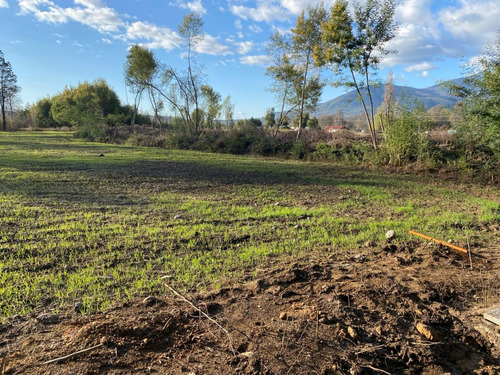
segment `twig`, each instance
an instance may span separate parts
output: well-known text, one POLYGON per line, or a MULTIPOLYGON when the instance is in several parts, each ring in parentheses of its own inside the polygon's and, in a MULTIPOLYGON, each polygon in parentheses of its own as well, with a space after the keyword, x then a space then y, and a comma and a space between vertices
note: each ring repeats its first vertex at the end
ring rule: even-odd
POLYGON ((0 369, 0 375, 4 375, 6 371, 7 363, 7 354, 4 354, 3 358, 2 359, 2 363, 0 369))
POLYGON ((381 345, 366 347, 368 348, 364 348, 354 354, 358 355, 363 353, 375 351, 380 349, 386 346, 386 344, 381 344, 381 345))
POLYGON ((165 284, 169 290, 182 300, 187 303, 196 310, 222 330, 226 335, 228 337, 230 348, 234 356, 237 357, 236 352, 233 346, 232 339, 232 338, 229 332, 216 321, 207 314, 204 312, 185 297, 178 292, 173 288, 167 284, 165 284))
POLYGON ((392 375, 392 374, 384 370, 374 367, 370 365, 363 365, 362 367, 368 368, 374 371, 382 373, 388 375, 392 375))
POLYGON ((103 346, 103 344, 101 343, 92 347, 75 352, 72 353, 68 355, 54 359, 53 359, 42 363, 45 364, 49 364, 67 359, 68 359, 79 354, 82 354, 93 350, 103 346))

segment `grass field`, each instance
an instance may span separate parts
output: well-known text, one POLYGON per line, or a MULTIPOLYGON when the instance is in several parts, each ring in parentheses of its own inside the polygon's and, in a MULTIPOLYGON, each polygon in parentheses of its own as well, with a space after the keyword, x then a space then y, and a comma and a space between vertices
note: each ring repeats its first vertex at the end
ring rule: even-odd
POLYGON ((385 234, 388 229, 395 229, 397 242, 409 240, 408 230, 413 229, 466 247, 467 241, 475 248, 486 247, 496 241, 500 219, 500 192, 493 188, 460 184, 435 178, 365 170, 352 167, 237 156, 89 143, 74 139, 70 133, 44 132, 0 133, 0 317, 52 310, 65 312, 81 301, 86 312, 101 310, 120 302, 154 293, 165 293, 165 280, 181 290, 218 286, 224 279, 238 275, 244 269, 254 266, 256 275, 271 259, 277 261, 283 256, 313 253, 319 256, 379 252, 385 245, 385 234))

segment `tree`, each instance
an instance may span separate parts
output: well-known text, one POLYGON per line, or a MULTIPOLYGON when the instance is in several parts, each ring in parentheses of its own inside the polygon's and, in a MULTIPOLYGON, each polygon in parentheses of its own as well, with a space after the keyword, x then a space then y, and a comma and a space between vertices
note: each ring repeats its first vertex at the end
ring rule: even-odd
POLYGON ((125 82, 131 92, 134 96, 134 104, 132 108, 131 121, 132 127, 135 123, 135 120, 144 91, 148 92, 156 117, 157 115, 157 108, 154 93, 154 79, 157 74, 158 64, 152 52, 138 45, 132 45, 127 56, 127 60, 125 64, 125 82))
POLYGON ((201 95, 204 102, 204 106, 205 120, 208 128, 213 129, 216 125, 215 120, 219 117, 222 108, 221 99, 221 95, 217 92, 209 85, 201 85, 201 95))
POLYGON ((322 43, 315 51, 314 56, 317 64, 321 66, 330 65, 336 75, 340 75, 340 79, 334 83, 339 86, 354 87, 362 104, 368 129, 370 133, 373 147, 377 149, 377 141, 374 124, 374 109, 371 91, 373 83, 372 76, 383 56, 394 52, 384 48, 384 45, 394 37, 397 27, 393 21, 395 6, 395 0, 367 0, 364 5, 355 2, 354 9, 354 16, 349 13, 347 0, 336 0, 326 20, 322 24, 322 43), (342 76, 344 70, 348 70, 348 77, 342 76))
POLYGON ((300 78, 300 74, 294 67, 290 59, 290 44, 285 37, 276 32, 270 39, 267 46, 267 51, 273 62, 266 70, 266 74, 271 78, 272 84, 268 89, 275 94, 276 98, 280 103, 279 118, 275 121, 276 127, 274 135, 278 133, 280 127, 284 125, 285 120, 291 112, 295 110, 299 104, 297 98, 297 93, 295 89, 296 85, 300 78))
MULTIPOLYGON (((114 116, 120 116, 123 110, 117 95, 107 84, 104 80, 99 79, 91 83, 87 82, 81 83, 76 87, 67 87, 60 93, 51 99, 50 114, 47 118, 51 116, 54 121, 61 125, 81 127, 93 126, 114 120, 114 116)), ((45 107, 47 105, 42 103, 45 107)))
POLYGON ((455 108, 461 118, 455 126, 457 140, 460 147, 472 155, 482 148, 487 148, 496 154, 500 159, 500 32, 499 30, 496 42, 488 46, 485 52, 476 60, 467 64, 465 72, 467 76, 464 80, 462 85, 451 85, 449 88, 452 94, 462 99, 455 108))
POLYGON ((226 125, 228 128, 232 128, 234 124, 234 105, 235 104, 231 103, 231 98, 229 94, 224 100, 222 104, 222 110, 224 118, 226 125))
POLYGON ((201 69, 196 65, 196 47, 203 36, 202 32, 203 22, 200 15, 193 12, 183 18, 182 22, 178 27, 179 33, 183 39, 186 51, 183 55, 186 61, 186 71, 177 70, 167 65, 161 65, 155 58, 152 52, 140 46, 136 46, 137 53, 127 55, 126 76, 128 67, 139 67, 129 75, 134 78, 131 82, 135 84, 135 78, 138 77, 135 89, 139 93, 141 87, 150 89, 150 98, 157 118, 159 119, 158 110, 161 106, 168 104, 172 110, 178 113, 182 121, 189 129, 193 129, 197 132, 202 124, 203 117, 200 112, 201 99, 202 75, 201 69), (155 78, 157 74, 162 78, 158 83, 155 78), (165 99, 165 103, 159 100, 159 98, 165 99))
POLYGON ((7 127, 6 114, 7 106, 12 102, 14 98, 20 90, 20 88, 17 84, 17 77, 14 73, 12 69, 11 64, 4 59, 4 54, 0 49, 0 106, 2 114, 2 130, 6 131, 7 127))
POLYGON ((276 122, 276 118, 275 109, 274 107, 267 109, 266 114, 264 120, 264 124, 266 128, 271 129, 275 126, 276 122))
POLYGON ((324 85, 320 80, 319 73, 309 76, 314 65, 314 58, 313 54, 318 48, 321 42, 321 24, 326 20, 326 12, 322 6, 318 5, 314 8, 307 8, 308 16, 306 19, 304 10, 297 19, 295 28, 291 29, 292 48, 295 64, 300 73, 299 87, 297 87, 299 103, 298 104, 298 118, 297 139, 300 137, 301 131, 307 121, 304 118, 304 110, 313 110, 316 106, 321 94, 324 85))
POLYGON ((276 94, 281 106, 280 116, 276 122, 276 132, 292 111, 297 111, 297 137, 298 139, 305 124, 304 117, 304 111, 314 110, 319 100, 324 84, 320 78, 319 72, 315 71, 313 54, 321 40, 321 23, 325 20, 326 12, 320 5, 316 7, 307 9, 307 18, 304 11, 297 19, 296 26, 291 31, 291 37, 281 35, 277 32, 271 37, 267 47, 268 53, 273 62, 267 69, 266 74, 271 77, 273 83, 269 90, 276 94))

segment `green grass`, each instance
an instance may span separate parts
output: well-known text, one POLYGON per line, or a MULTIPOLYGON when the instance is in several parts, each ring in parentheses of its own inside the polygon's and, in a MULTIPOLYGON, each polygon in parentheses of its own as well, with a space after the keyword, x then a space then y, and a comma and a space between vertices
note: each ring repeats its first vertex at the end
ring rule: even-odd
POLYGON ((365 243, 372 240, 380 250, 384 245, 384 233, 391 228, 397 232, 397 241, 407 241, 409 228, 440 238, 464 244, 468 235, 477 247, 485 247, 495 241, 495 232, 481 229, 500 223, 500 193, 496 190, 415 176, 391 174, 348 167, 248 157, 89 143, 74 139, 69 133, 41 132, 0 133, 0 317, 48 310, 63 311, 71 309, 76 302, 82 302, 87 312, 105 309, 119 302, 153 293, 164 294, 166 281, 181 289, 199 289, 219 285, 226 278, 236 276, 251 266, 263 268, 270 260, 289 255, 303 255, 313 252, 326 255, 366 253, 365 243))

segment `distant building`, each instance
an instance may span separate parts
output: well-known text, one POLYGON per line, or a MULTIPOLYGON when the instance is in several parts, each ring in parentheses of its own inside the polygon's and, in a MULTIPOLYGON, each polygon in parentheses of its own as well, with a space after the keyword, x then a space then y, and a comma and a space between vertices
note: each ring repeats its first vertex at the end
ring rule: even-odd
POLYGON ((323 129, 327 132, 337 132, 347 130, 349 129, 345 126, 327 126, 323 129))

